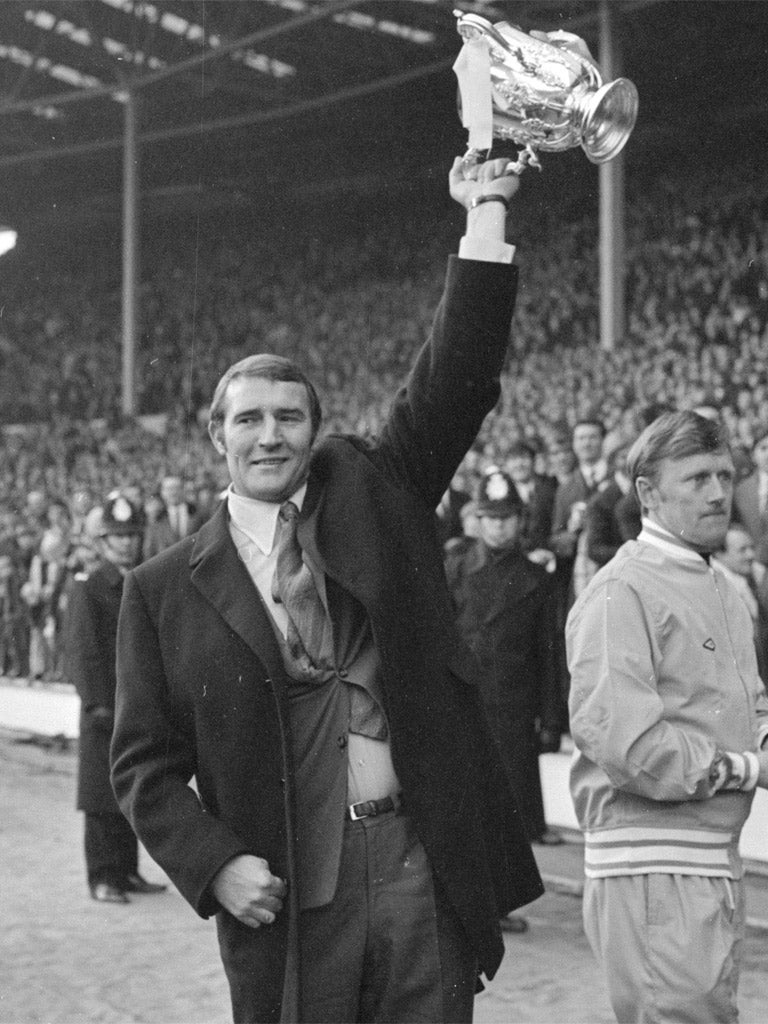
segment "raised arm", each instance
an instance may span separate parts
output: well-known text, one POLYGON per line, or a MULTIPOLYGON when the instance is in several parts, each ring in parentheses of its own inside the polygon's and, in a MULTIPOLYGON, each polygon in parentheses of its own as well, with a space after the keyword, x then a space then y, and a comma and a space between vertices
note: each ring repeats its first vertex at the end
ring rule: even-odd
POLYGON ((436 507, 461 461, 500 394, 499 378, 508 344, 517 275, 511 264, 513 249, 504 242, 507 207, 518 188, 518 178, 502 175, 507 161, 497 160, 472 168, 467 179, 457 157, 448 177, 451 196, 467 210, 466 229, 458 257, 451 257, 444 294, 437 310, 430 338, 420 352, 407 381, 395 397, 377 453, 399 484, 420 494, 431 507, 436 507))

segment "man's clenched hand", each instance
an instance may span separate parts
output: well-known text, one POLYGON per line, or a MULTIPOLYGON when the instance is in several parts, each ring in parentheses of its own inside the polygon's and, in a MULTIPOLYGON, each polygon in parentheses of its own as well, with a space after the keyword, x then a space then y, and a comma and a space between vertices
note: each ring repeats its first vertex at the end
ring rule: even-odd
POLYGON ((283 906, 283 899, 287 892, 287 882, 271 873, 267 861, 262 858, 245 854, 234 858, 223 866, 215 877, 212 885, 213 893, 222 907, 243 923, 253 928, 273 923, 283 906))

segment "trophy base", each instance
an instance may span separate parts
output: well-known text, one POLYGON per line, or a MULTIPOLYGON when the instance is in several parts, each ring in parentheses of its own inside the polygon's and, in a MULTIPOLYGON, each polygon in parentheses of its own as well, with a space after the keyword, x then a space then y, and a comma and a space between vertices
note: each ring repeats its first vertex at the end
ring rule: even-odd
POLYGON ((582 147, 591 162, 598 165, 614 158, 625 145, 635 125, 638 109, 638 92, 633 83, 626 79, 619 78, 597 90, 591 98, 584 114, 582 125, 582 147))

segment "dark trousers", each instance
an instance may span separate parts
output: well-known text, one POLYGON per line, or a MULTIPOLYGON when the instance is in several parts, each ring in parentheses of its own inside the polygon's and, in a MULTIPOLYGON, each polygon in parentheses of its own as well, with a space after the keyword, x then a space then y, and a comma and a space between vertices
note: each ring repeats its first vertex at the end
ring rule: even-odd
POLYGON ((340 1022, 429 1022, 455 1024, 471 1021, 477 975, 476 958, 454 913, 433 886, 432 873, 423 848, 407 815, 391 813, 346 824, 336 897, 328 906, 302 911, 300 924, 302 1020, 325 1024, 340 1022))
POLYGON ((127 875, 138 873, 138 845, 136 837, 124 816, 118 813, 98 813, 86 812, 84 840, 86 866, 88 883, 92 885, 103 882, 122 888, 127 875))
MULTIPOLYGON (((410 1024, 467 1024, 471 1021, 477 976, 476 958, 452 909, 433 887, 431 868, 409 818, 391 811, 381 816, 346 823, 336 896, 328 906, 301 911, 299 926, 300 956, 300 1020, 306 1024, 410 1024)), ((217 916, 220 948, 230 987, 235 1024, 264 1024, 280 1020, 279 990, 267 995, 262 979, 281 974, 287 919, 279 917, 274 926, 250 929, 224 913, 217 916)))

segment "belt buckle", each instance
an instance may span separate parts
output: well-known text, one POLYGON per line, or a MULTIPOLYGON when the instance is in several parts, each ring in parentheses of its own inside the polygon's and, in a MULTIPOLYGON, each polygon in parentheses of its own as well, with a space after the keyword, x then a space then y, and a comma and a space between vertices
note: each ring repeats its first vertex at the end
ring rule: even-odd
POLYGON ((349 805, 348 810, 350 820, 355 821, 360 820, 369 816, 371 812, 365 811, 359 814, 355 808, 364 806, 369 801, 365 801, 358 804, 349 805))

